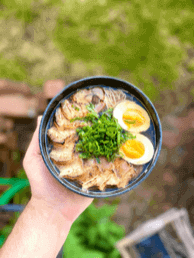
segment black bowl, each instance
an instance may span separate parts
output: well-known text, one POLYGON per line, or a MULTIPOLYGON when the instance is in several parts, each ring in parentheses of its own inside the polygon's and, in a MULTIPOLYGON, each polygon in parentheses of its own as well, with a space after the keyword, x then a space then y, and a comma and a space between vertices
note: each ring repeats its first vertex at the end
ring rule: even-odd
POLYGON ((111 197, 119 195, 131 190, 138 186, 142 181, 146 179, 151 172, 155 165, 159 155, 161 149, 162 139, 162 132, 160 120, 158 115, 152 103, 146 95, 140 90, 136 87, 130 83, 116 78, 110 77, 105 77, 101 76, 99 77, 91 77, 80 80, 72 83, 67 86, 57 95, 51 100, 46 109, 43 115, 42 120, 40 126, 39 134, 39 138, 40 150, 44 161, 48 169, 53 176, 63 185, 74 192, 88 197, 99 198, 111 197), (146 109, 151 119, 151 126, 146 132, 142 133, 147 136, 153 143, 155 152, 153 157, 151 161, 143 166, 141 173, 135 178, 129 182, 125 188, 109 188, 103 191, 97 190, 82 190, 81 186, 75 182, 71 182, 67 179, 59 177, 59 171, 56 167, 52 161, 49 156, 52 147, 49 142, 47 134, 48 129, 52 126, 53 122, 53 118, 56 110, 64 99, 67 98, 78 90, 91 86, 112 87, 112 88, 125 90, 128 94, 130 99, 134 101, 146 109))

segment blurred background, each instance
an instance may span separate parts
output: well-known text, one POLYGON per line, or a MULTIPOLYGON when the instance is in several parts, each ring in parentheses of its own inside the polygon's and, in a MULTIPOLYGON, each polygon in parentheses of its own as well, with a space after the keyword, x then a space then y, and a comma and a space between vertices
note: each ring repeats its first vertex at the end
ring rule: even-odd
MULTIPOLYGON (((143 222, 160 214, 173 207, 185 207, 188 211, 192 226, 194 226, 194 199, 193 192, 194 182, 193 171, 194 143, 194 39, 193 35, 194 27, 194 4, 193 0, 70 0, 0 0, 0 175, 1 179, 0 183, 1 205, 9 203, 26 205, 30 197, 30 191, 25 172, 22 168, 22 161, 36 125, 36 117, 43 113, 49 100, 68 83, 87 76, 102 75, 114 76, 128 81, 140 88, 153 102, 161 118, 163 130, 163 144, 160 156, 156 166, 150 176, 139 186, 134 190, 119 197, 100 200, 95 200, 93 205, 81 218, 76 224, 80 231, 73 230, 69 238, 69 244, 73 241, 79 244, 81 240, 86 242, 83 253, 89 249, 97 252, 99 257, 120 257, 114 247, 114 243, 133 230, 143 222), (90 234, 94 235, 92 240, 82 235, 84 224, 90 234), (117 232, 112 239, 106 233, 112 227, 112 232, 117 232), (14 188, 14 183, 19 182, 18 179, 22 179, 23 184, 14 188), (91 218, 89 226, 83 222, 91 218), (101 254, 111 253, 111 256, 100 256, 101 254), (98 212, 99 217, 93 216, 98 212), (9 182, 10 177, 15 180, 9 182), (102 238, 101 242, 95 240, 102 238)), ((20 214, 20 212, 0 212, 1 235, 0 239, 1 247, 20 214)), ((71 258, 77 256, 71 253, 71 258)))

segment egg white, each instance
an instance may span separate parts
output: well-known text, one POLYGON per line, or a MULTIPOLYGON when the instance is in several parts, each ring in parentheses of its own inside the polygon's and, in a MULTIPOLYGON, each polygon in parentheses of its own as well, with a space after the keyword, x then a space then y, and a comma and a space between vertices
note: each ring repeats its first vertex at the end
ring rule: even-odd
POLYGON ((124 152, 123 152, 121 148, 120 149, 121 155, 122 153, 122 158, 126 160, 128 162, 132 164, 138 165, 142 165, 148 163, 152 158, 154 154, 154 148, 152 142, 145 136, 141 134, 137 134, 135 140, 139 141, 140 142, 144 145, 145 151, 143 156, 137 159, 133 159, 126 156, 124 152))
POLYGON ((134 102, 127 100, 120 102, 115 108, 113 111, 113 115, 117 120, 118 118, 118 122, 123 129, 127 131, 129 131, 133 133, 137 133, 145 131, 150 127, 150 120, 149 116, 146 111, 142 107, 138 105, 134 102), (140 111, 145 119, 145 123, 142 125, 141 126, 128 128, 128 126, 124 123, 123 118, 123 116, 124 112, 128 109, 135 109, 140 111))

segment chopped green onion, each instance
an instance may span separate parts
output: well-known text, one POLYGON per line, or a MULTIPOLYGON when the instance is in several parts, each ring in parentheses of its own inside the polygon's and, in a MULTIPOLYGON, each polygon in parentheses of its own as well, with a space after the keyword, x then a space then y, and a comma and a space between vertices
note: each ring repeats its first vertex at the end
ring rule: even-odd
POLYGON ((73 104, 72 103, 72 108, 73 108, 78 111, 81 110, 73 104))
POLYGON ((124 120, 126 123, 131 124, 135 124, 136 122, 136 120, 126 120, 128 119, 124 120))
MULTIPOLYGON (((135 137, 131 133, 125 132, 119 124, 117 119, 113 118, 113 109, 105 110, 99 118, 98 114, 94 110, 94 106, 91 104, 86 107, 90 111, 85 118, 80 118, 85 121, 89 121, 93 124, 89 126, 84 126, 83 128, 79 128, 77 131, 79 138, 79 140, 76 146, 76 151, 81 152, 80 157, 83 159, 87 159, 94 158, 99 159, 100 155, 106 157, 108 161, 113 161, 117 157, 119 157, 119 150, 121 145, 126 141, 135 137)), ((80 120, 78 117, 77 120, 80 120)))
POLYGON ((73 122, 77 120, 84 120, 84 119, 80 117, 76 117, 72 119, 71 118, 70 122, 73 122))

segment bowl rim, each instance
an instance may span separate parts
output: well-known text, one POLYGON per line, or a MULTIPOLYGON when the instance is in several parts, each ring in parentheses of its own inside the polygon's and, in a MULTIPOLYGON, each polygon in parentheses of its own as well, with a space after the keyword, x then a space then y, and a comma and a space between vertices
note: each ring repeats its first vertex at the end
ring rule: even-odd
MULTIPOLYGON (((158 159, 161 150, 162 142, 162 128, 159 116, 153 104, 149 98, 145 94, 145 93, 136 86, 129 82, 122 79, 116 77, 106 76, 93 76, 91 77, 87 77, 70 83, 66 86, 57 94, 51 100, 47 106, 42 116, 39 131, 39 144, 41 155, 47 168, 52 175, 64 186, 70 190, 78 194, 82 195, 86 197, 95 198, 101 198, 114 197, 125 193, 132 190, 136 187, 149 176, 155 165, 158 159), (158 139, 156 142, 155 150, 152 164, 146 173, 145 172, 141 175, 142 171, 135 179, 135 183, 129 187, 129 185, 124 188, 115 188, 115 191, 95 191, 91 190, 87 191, 83 191, 80 187, 80 191, 72 187, 72 184, 68 184, 66 179, 63 181, 52 171, 48 163, 44 154, 44 147, 42 141, 43 137, 42 139, 43 124, 48 111, 52 105, 60 95, 68 89, 74 86, 79 83, 83 83, 92 80, 97 80, 95 79, 107 80, 107 79, 116 81, 129 86, 139 93, 149 104, 156 118, 154 122, 154 126, 156 126, 156 122, 157 120, 158 134, 159 134, 158 139)), ((72 92, 76 91, 73 87, 72 92)), ((62 99, 66 98, 64 95, 62 99)), ((96 85, 90 85, 93 86, 98 86, 96 85)), ((57 105, 53 108, 55 109, 57 105)), ((82 87, 84 88, 88 86, 82 87)), ((152 119, 153 121, 153 114, 152 119)))

